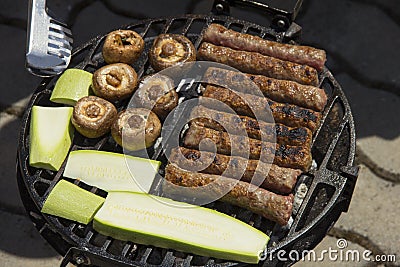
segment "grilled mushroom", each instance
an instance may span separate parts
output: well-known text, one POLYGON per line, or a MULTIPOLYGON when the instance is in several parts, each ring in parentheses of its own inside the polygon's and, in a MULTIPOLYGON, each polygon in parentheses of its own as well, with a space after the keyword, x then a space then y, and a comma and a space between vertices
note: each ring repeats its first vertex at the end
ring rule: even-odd
POLYGON ((160 74, 156 74, 151 76, 145 77, 140 83, 139 87, 136 92, 134 96, 134 100, 136 105, 142 107, 152 110, 155 113, 162 119, 163 119, 177 106, 178 102, 178 95, 174 88, 174 81, 167 76, 160 74))
POLYGON ((142 52, 144 48, 144 41, 140 35, 134 31, 130 30, 118 30, 112 32, 107 35, 102 51, 103 57, 108 64, 121 62, 122 63, 131 64, 139 57, 142 52))
POLYGON ((115 63, 103 67, 94 72, 92 80, 92 86, 94 93, 98 96, 108 100, 113 101, 122 100, 129 97, 133 92, 137 84, 138 79, 136 71, 130 66, 126 64, 122 63, 115 63))
POLYGON ((101 136, 105 134, 110 131, 111 126, 115 120, 117 116, 117 110, 113 104, 101 98, 94 96, 87 96, 79 99, 74 107, 73 114, 71 120, 72 123, 78 132, 84 136, 90 138, 96 138, 101 136))
POLYGON ((180 63, 195 61, 196 57, 195 49, 193 45, 189 39, 182 35, 176 34, 160 34, 155 40, 150 50, 149 55, 149 59, 152 67, 157 71, 159 71, 169 67, 174 66, 180 63))
POLYGON ((121 146, 126 149, 133 151, 140 150, 148 147, 152 145, 161 133, 161 125, 160 121, 157 116, 151 111, 147 109, 141 108, 129 108, 119 113, 117 118, 113 124, 111 128, 111 133, 115 141, 121 146))

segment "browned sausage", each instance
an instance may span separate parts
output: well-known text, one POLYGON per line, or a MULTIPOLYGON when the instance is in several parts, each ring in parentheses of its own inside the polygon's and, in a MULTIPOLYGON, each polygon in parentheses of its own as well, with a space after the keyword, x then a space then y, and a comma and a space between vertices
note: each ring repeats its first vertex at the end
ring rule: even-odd
POLYGON ((308 147, 298 146, 281 145, 249 138, 242 136, 234 135, 210 129, 193 124, 189 128, 186 133, 183 142, 186 147, 195 149, 199 149, 200 142, 205 139, 209 139, 214 144, 205 144, 203 149, 209 151, 213 151, 213 145, 215 145, 218 153, 228 155, 247 157, 251 159, 258 159, 267 163, 273 163, 279 166, 304 170, 302 171, 307 171, 311 165, 312 158, 310 149, 308 147))
MULTIPOLYGON (((203 93, 203 96, 220 101, 226 104, 239 114, 263 120, 265 119, 258 117, 260 115, 264 116, 271 112, 275 122, 284 124, 293 127, 308 127, 313 133, 319 125, 321 117, 321 113, 294 105, 285 103, 281 103, 270 100, 268 98, 235 92, 225 88, 212 86, 208 85, 203 93)), ((208 101, 199 100, 202 104, 207 105, 208 101)))
POLYGON ((228 29, 221 25, 217 24, 211 24, 204 33, 203 40, 217 45, 226 46, 238 50, 242 50, 256 52, 281 59, 311 66, 318 70, 322 70, 326 61, 326 54, 324 50, 318 49, 312 47, 279 43, 277 42, 266 40, 259 37, 248 34, 241 33, 228 29))
POLYGON ((186 197, 193 197, 204 198, 220 197, 222 193, 228 191, 220 200, 237 206, 245 208, 268 219, 276 222, 282 225, 286 225, 291 215, 293 206, 293 195, 282 196, 242 181, 217 175, 198 173, 186 171, 177 167, 170 163, 166 168, 165 181, 163 187, 164 193, 170 195, 180 195, 185 194, 186 197), (197 188, 194 190, 185 190, 185 188, 197 188), (206 185, 208 187, 201 188, 206 185))
POLYGON ((270 98, 275 101, 289 103, 319 111, 323 110, 327 101, 327 96, 324 90, 314 86, 307 85, 303 85, 293 81, 275 79, 260 75, 246 74, 234 71, 213 67, 209 67, 204 76, 204 81, 213 84, 218 84, 224 87, 246 93, 259 95, 259 92, 253 89, 259 89, 265 96, 270 98))
POLYGON ((250 138, 267 141, 272 141, 276 139, 276 143, 283 144, 305 146, 310 147, 312 139, 312 133, 308 128, 302 127, 289 127, 282 124, 278 124, 268 123, 245 116, 239 116, 229 113, 210 109, 203 106, 196 106, 191 113, 191 118, 195 118, 191 122, 219 131, 226 131, 230 133, 240 135, 245 130, 250 138))
POLYGON ((168 160, 183 169, 190 171, 199 170, 204 173, 220 175, 245 181, 250 183, 252 180, 256 182, 261 182, 260 187, 284 194, 288 194, 292 191, 298 177, 301 173, 301 170, 281 167, 274 164, 267 164, 261 161, 255 160, 246 160, 245 158, 233 156, 228 156, 220 154, 216 154, 209 152, 179 147, 172 150, 168 160))
POLYGON ((318 79, 318 75, 317 70, 309 66, 282 60, 254 52, 240 51, 231 49, 227 47, 217 46, 207 42, 203 42, 198 50, 198 59, 212 61, 228 65, 241 71, 253 74, 259 74, 274 78, 295 81, 304 84, 317 86, 319 82, 318 79))

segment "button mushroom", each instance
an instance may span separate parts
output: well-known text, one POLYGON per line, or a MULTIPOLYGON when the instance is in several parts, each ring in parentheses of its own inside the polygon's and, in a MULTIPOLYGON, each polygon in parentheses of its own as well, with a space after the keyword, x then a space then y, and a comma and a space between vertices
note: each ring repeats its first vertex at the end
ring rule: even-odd
POLYGON ((128 150, 135 151, 150 147, 155 141, 161 133, 161 123, 156 114, 151 111, 147 109, 141 108, 129 108, 119 113, 117 118, 113 124, 111 128, 111 133, 114 139, 119 145, 128 150))
POLYGON ((104 43, 102 51, 103 57, 108 64, 122 62, 120 63, 132 64, 140 55, 143 51, 144 47, 144 40, 139 34, 134 31, 130 30, 117 30, 108 34, 104 43))
POLYGON ((74 107, 73 114, 71 118, 71 122, 79 133, 86 137, 91 138, 96 138, 101 136, 105 134, 110 131, 111 126, 117 117, 117 110, 113 104, 101 98, 94 96, 87 96, 79 99, 74 107))
POLYGON ((103 67, 94 72, 92 80, 92 88, 95 94, 96 95, 105 99, 112 101, 122 100, 128 98, 134 91, 138 81, 136 71, 130 66, 126 64, 122 63, 115 63, 103 67))
POLYGON ((160 34, 155 40, 149 52, 149 58, 151 66, 157 71, 159 71, 169 67, 174 66, 180 63, 195 61, 196 57, 195 49, 193 45, 189 39, 182 35, 176 34, 160 34))
POLYGON ((146 108, 151 110, 159 116, 162 120, 177 106, 178 102, 178 95, 174 88, 174 81, 167 76, 160 74, 156 74, 154 75, 145 77, 140 83, 138 88, 135 93, 134 97, 134 103, 138 106, 146 108))

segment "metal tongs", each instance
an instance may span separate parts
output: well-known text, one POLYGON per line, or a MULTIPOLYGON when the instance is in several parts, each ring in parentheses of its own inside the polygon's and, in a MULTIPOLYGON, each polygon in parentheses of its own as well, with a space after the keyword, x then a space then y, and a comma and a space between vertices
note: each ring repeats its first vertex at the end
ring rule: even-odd
POLYGON ((73 40, 71 31, 66 24, 58 21, 47 13, 46 0, 29 0, 29 7, 27 35, 26 60, 26 67, 29 72, 37 76, 44 77, 49 77, 59 74, 68 67, 71 57, 72 46, 73 40))

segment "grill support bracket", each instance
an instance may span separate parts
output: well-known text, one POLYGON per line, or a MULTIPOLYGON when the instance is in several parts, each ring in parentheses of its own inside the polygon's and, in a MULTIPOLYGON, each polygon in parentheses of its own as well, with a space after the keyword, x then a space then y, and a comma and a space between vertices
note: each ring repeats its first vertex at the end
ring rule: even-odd
POLYGON ((242 0, 214 0, 211 12, 216 15, 223 15, 227 16, 231 15, 230 7, 239 7, 252 8, 257 10, 261 10, 265 15, 271 18, 271 23, 270 27, 275 29, 280 32, 285 32, 285 37, 292 38, 299 37, 301 31, 301 27, 297 24, 294 21, 301 7, 303 0, 283 1, 285 4, 285 6, 277 7, 268 4, 268 1, 242 0))

